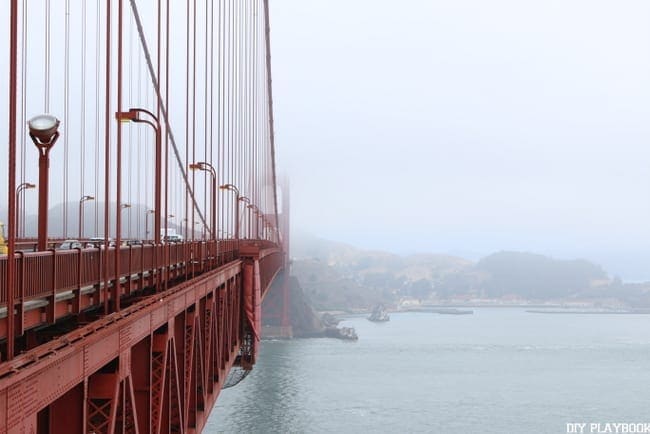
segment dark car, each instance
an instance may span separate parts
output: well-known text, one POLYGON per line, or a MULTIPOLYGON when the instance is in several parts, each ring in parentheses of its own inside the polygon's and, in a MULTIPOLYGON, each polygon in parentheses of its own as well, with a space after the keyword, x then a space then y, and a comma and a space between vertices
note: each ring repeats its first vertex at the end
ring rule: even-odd
MULTIPOLYGON (((88 240, 85 244, 85 248, 103 248, 104 246, 104 238, 102 237, 93 237, 88 240)), ((112 238, 108 238, 109 243, 109 247, 115 247, 115 243, 112 238)))

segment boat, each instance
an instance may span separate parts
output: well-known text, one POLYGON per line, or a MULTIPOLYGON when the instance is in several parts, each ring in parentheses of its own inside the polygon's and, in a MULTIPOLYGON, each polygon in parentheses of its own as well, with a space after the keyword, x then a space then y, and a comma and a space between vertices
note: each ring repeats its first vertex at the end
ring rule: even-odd
POLYGON ((358 336, 354 328, 350 327, 327 327, 324 332, 324 336, 327 337, 340 339, 347 340, 354 340, 354 341, 358 340, 358 336))
POLYGON ((369 321, 378 322, 386 322, 390 320, 390 318, 383 304, 379 303, 381 304, 376 305, 369 317, 367 318, 369 321))

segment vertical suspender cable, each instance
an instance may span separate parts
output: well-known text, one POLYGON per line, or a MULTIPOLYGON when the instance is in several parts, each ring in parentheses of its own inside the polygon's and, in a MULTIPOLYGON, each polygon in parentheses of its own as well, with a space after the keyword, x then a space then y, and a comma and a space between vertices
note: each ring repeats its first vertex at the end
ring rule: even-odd
MULTIPOLYGON (((165 105, 170 108, 169 101, 169 0, 166 0, 165 15, 165 92, 165 105)), ((164 201, 165 229, 166 235, 168 235, 169 207, 169 151, 169 140, 168 135, 165 135, 165 176, 164 174, 165 181, 164 194, 165 196, 164 201)))
POLYGON ((12 360, 14 356, 14 339, 15 333, 14 310, 15 256, 15 244, 16 202, 15 198, 16 180, 16 155, 17 129, 16 122, 17 100, 17 65, 18 27, 18 0, 11 0, 10 11, 10 17, 9 82, 8 133, 9 131, 8 144, 8 232, 7 285, 7 331, 6 360, 12 360))
MULTIPOLYGON (((97 0, 96 9, 96 20, 95 27, 96 31, 95 58, 95 141, 95 147, 94 151, 95 161, 94 193, 98 196, 99 189, 100 163, 100 110, 99 106, 100 98, 100 54, 101 50, 100 45, 100 34, 101 22, 100 18, 101 12, 100 10, 101 0, 97 0)), ((99 225, 99 201, 96 199, 93 204, 94 206, 94 228, 93 232, 95 237, 98 237, 99 225)), ((107 198, 104 198, 104 206, 107 206, 107 198)))
MULTIPOLYGON (((131 212, 133 209, 136 202, 133 199, 132 193, 133 187, 133 167, 134 163, 133 148, 133 130, 132 123, 128 123, 128 142, 127 159, 128 163, 127 174, 127 201, 131 206, 128 211, 128 226, 127 239, 131 238, 132 219, 131 212)), ((133 107, 134 68, 133 67, 133 29, 132 20, 129 20, 129 39, 128 43, 129 47, 129 66, 128 107, 133 107)))
POLYGON ((248 0, 242 1, 242 29, 241 36, 242 40, 241 47, 241 62, 240 60, 241 69, 240 73, 241 79, 241 114, 242 118, 241 123, 241 137, 240 141, 241 145, 241 181, 244 186, 250 175, 248 170, 249 162, 249 156, 248 149, 249 145, 248 138, 248 121, 249 117, 248 110, 248 22, 248 15, 249 11, 248 6, 248 0))
MULTIPOLYGON (((189 104, 189 69, 190 31, 190 2, 186 1, 186 57, 185 70, 186 74, 185 85, 185 164, 189 163, 189 111, 190 113, 189 104)), ((193 222, 190 221, 189 208, 189 193, 187 185, 185 191, 184 213, 185 225, 185 231, 184 236, 185 240, 189 240, 189 233, 188 229, 191 225, 193 230, 193 222)))
MULTIPOLYGON (((28 3, 23 1, 22 22, 22 44, 21 67, 22 71, 21 88, 21 106, 20 125, 25 125, 26 121, 27 81, 27 54, 28 50, 27 41, 28 30, 27 9, 28 3)), ((21 153, 21 183, 26 181, 26 144, 25 135, 21 133, 20 137, 21 153)), ((16 217, 20 219, 21 234, 15 233, 16 237, 25 237, 25 195, 22 195, 20 205, 21 215, 16 217)))
MULTIPOLYGON (((193 0, 193 47, 192 62, 193 66, 192 91, 192 162, 196 164, 196 27, 197 23, 196 0, 193 0)), ((192 192, 196 191, 196 175, 195 171, 192 171, 192 192)), ((193 226, 192 238, 194 241, 194 229, 195 209, 193 206, 192 211, 192 228, 193 226)))
MULTIPOLYGON (((141 209, 138 213, 137 220, 137 228, 138 238, 142 238, 144 240, 148 240, 148 235, 147 231, 148 227, 147 223, 149 206, 148 203, 148 182, 147 172, 148 164, 143 164, 142 153, 143 155, 142 137, 143 133, 142 129, 137 129, 136 150, 137 148, 137 163, 138 173, 136 185, 137 191, 138 203, 144 203, 145 207, 144 212, 144 236, 141 236, 141 228, 140 219, 143 218, 141 209), (144 179, 139 172, 143 166, 144 168, 144 179), (142 200, 144 195, 144 201, 142 200)), ((142 96, 142 58, 139 54, 137 57, 138 63, 138 70, 137 89, 136 93, 138 101, 142 96)), ((148 158, 143 160, 148 163, 148 158)))
MULTIPOLYGON (((162 49, 161 44, 162 40, 161 36, 162 26, 162 0, 157 0, 157 28, 156 47, 157 51, 156 70, 156 75, 159 85, 162 83, 161 70, 161 61, 162 49)), ((160 120, 162 99, 162 95, 156 95, 156 118, 160 120)), ((166 214, 165 210, 155 210, 157 214, 153 213, 154 219, 156 215, 164 216, 165 225, 164 223, 165 236, 167 235, 166 214)), ((155 184, 162 182, 160 179, 154 179, 155 184)), ((168 148, 165 146, 163 147, 165 155, 168 148)), ((155 239, 158 234, 154 234, 154 239, 155 239)), ((157 199, 158 198, 154 198, 154 204, 157 199)), ((161 124, 159 128, 164 128, 161 124)), ((158 274, 161 270, 156 270, 158 274)), ((155 267, 158 268, 158 263, 155 267)), ((165 144, 166 143, 166 136, 165 139, 165 144)), ((155 187, 153 191, 156 191, 155 187)), ((159 281, 158 277, 156 281, 159 281)))
MULTIPOLYGON (((82 16, 81 21, 81 40, 82 50, 81 48, 80 77, 81 88, 80 97, 80 165, 79 169, 80 173, 80 198, 84 196, 85 182, 85 167, 86 145, 86 59, 86 46, 87 28, 86 24, 87 14, 87 6, 85 0, 82 4, 82 8, 81 12, 82 16)), ((79 238, 83 236, 83 234, 79 234, 79 238)))
MULTIPOLYGON (((150 167, 152 163, 149 157, 149 135, 145 133, 141 127, 138 132, 139 167, 144 167, 143 174, 144 176, 142 180, 145 209, 144 223, 145 229, 145 238, 151 241, 150 232, 150 226, 148 226, 149 211, 152 209, 150 202, 150 196, 149 192, 151 187, 150 167)), ((139 73, 138 84, 138 97, 143 99, 145 107, 150 107, 148 100, 149 96, 149 92, 143 78, 144 74, 142 64, 142 56, 138 55, 138 69, 139 73)))
MULTIPOLYGON (((204 28, 205 34, 204 45, 204 79, 203 88, 204 92, 203 105, 203 110, 204 114, 203 119, 203 154, 202 161, 209 162, 207 153, 208 141, 208 128, 209 124, 208 119, 208 64, 208 49, 209 45, 208 40, 209 36, 208 29, 209 22, 208 13, 208 4, 210 0, 205 0, 205 17, 204 28)), ((207 181, 208 176, 203 176, 203 187, 204 203, 207 204, 208 202, 208 190, 209 183, 207 181)), ((210 227, 211 238, 216 238, 216 233, 212 233, 216 228, 210 227)), ((211 206, 209 207, 206 206, 206 218, 212 211, 211 206)))
MULTIPOLYGON (((116 138, 116 207, 115 205, 116 219, 115 247, 114 261, 115 279, 112 288, 112 299, 115 311, 120 311, 121 284, 120 283, 120 262, 121 242, 122 210, 121 206, 122 202, 122 123, 117 119, 116 138)), ((117 99, 116 103, 118 112, 122 110, 123 73, 123 0, 118 0, 117 47, 117 83, 116 85, 117 99)))
MULTIPOLYGON (((219 41, 218 84, 219 88, 218 92, 219 110, 219 149, 218 153, 219 175, 224 183, 228 183, 225 173, 225 126, 224 87, 224 66, 225 58, 224 54, 225 50, 225 23, 224 19, 225 15, 223 0, 219 0, 219 41)), ((222 228, 225 221, 224 207, 222 206, 219 213, 218 219, 218 227, 222 228)))
MULTIPOLYGON (((226 83, 225 88, 227 104, 225 110, 227 118, 226 125, 227 132, 225 141, 226 145, 225 152, 226 150, 225 162, 228 179, 236 184, 237 180, 234 179, 233 166, 234 154, 233 156, 234 138, 233 132, 234 124, 234 107, 233 103, 234 91, 233 93, 234 85, 233 79, 234 75, 233 69, 234 47, 234 4, 233 0, 228 0, 226 44, 227 48, 226 61, 226 83)), ((226 234, 229 223, 230 216, 228 207, 225 207, 224 221, 222 229, 226 234)))
MULTIPOLYGON (((165 98, 165 106, 169 108, 169 38, 170 31, 169 14, 169 9, 170 1, 166 0, 165 15, 165 98)), ((169 136, 165 133, 165 162, 164 160, 165 168, 164 208, 165 222, 165 234, 169 236, 169 230, 168 226, 169 220, 169 186, 170 182, 169 171, 169 136)), ((166 267, 165 289, 168 288, 170 274, 169 271, 169 266, 166 267)), ((166 249, 167 254, 166 259, 167 264, 171 263, 170 256, 170 250, 168 246, 166 249)))
POLYGON ((105 86, 105 132, 105 150, 104 173, 104 188, 105 192, 104 197, 104 240, 103 271, 104 282, 103 291, 103 301, 104 313, 106 316, 109 312, 108 287, 108 267, 109 263, 107 254, 108 250, 108 241, 110 229, 110 216, 109 212, 110 204, 110 131, 111 115, 110 111, 111 69, 111 0, 106 0, 106 33, 105 86))
POLYGON ((45 5, 45 48, 44 81, 45 85, 44 100, 44 112, 49 114, 50 110, 50 86, 49 82, 50 74, 50 24, 51 19, 50 17, 51 13, 50 8, 50 0, 46 0, 45 5))
POLYGON ((62 209, 63 217, 63 238, 68 238, 68 225, 67 217, 69 178, 69 138, 71 131, 69 127, 70 123, 69 108, 69 100, 70 70, 69 66, 70 60, 70 0, 65 0, 65 7, 64 32, 64 123, 65 133, 63 138, 64 140, 64 159, 63 190, 63 205, 62 209))
MULTIPOLYGON (((213 154, 214 113, 214 6, 212 1, 210 1, 210 58, 210 105, 209 122, 210 128, 208 156, 206 160, 212 165, 214 165, 213 154)), ((215 191, 210 197, 216 202, 212 204, 211 215, 211 221, 216 221, 217 205, 216 201, 218 196, 215 191)), ((219 238, 216 224, 212 229, 214 233, 213 235, 216 241, 219 238)), ((217 185, 213 188, 218 188, 218 185, 217 185)), ((218 254, 218 249, 217 249, 216 254, 218 254)), ((219 246, 217 241, 217 247, 219 246)))

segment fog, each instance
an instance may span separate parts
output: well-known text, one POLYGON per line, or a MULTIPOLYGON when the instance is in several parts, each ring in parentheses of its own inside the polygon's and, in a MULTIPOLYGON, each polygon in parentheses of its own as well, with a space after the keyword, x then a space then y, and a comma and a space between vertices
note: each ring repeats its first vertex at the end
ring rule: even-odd
POLYGON ((326 2, 288 0, 271 2, 272 46, 278 165, 292 177, 292 223, 298 230, 364 247, 404 253, 443 252, 474 258, 503 249, 533 251, 562 258, 583 257, 601 263, 609 272, 630 280, 649 279, 650 206, 649 202, 650 76, 650 4, 643 1, 439 1, 337 0, 326 2))

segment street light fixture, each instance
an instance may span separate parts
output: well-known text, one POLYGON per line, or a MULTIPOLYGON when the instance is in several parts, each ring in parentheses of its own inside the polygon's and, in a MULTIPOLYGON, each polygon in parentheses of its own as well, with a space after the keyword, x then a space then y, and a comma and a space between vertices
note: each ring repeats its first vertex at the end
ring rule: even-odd
POLYGON ((152 209, 153 210, 148 210, 146 211, 145 220, 145 237, 148 241, 149 239, 149 228, 148 223, 149 215, 151 214, 155 214, 156 212, 156 211, 152 209))
MULTIPOLYGON (((170 214, 166 216, 166 224, 164 229, 163 229, 165 236, 166 237, 170 235, 169 221, 170 219, 174 219, 176 217, 174 214, 170 214)), ((170 233, 175 234, 175 230, 170 233)))
MULTIPOLYGON (((252 234, 251 215, 251 211, 249 208, 248 213, 248 221, 247 225, 248 229, 248 239, 252 238, 252 234)), ((252 204, 249 198, 245 196, 240 196, 239 201, 246 203, 250 206, 252 204)))
MULTIPOLYGON (((21 219, 20 200, 20 194, 24 192, 24 190, 29 189, 33 189, 37 186, 35 184, 24 182, 17 187, 16 192, 16 236, 20 236, 20 237, 24 238, 24 233, 21 235, 19 228, 21 219)), ((24 227, 22 231, 24 232, 24 227)))
MULTIPOLYGON (((130 209, 132 206, 132 205, 128 203, 124 203, 120 205, 121 212, 122 211, 125 209, 129 209, 128 228, 127 238, 130 238, 131 236, 131 226, 130 209)), ((120 229, 120 233, 122 232, 120 229)))
POLYGON ((59 137, 58 129, 60 122, 56 117, 46 114, 42 114, 34 117, 28 121, 29 134, 39 153, 39 192, 38 215, 38 250, 45 250, 47 246, 48 203, 49 152, 59 137))
POLYGON ((212 210, 211 220, 212 235, 213 239, 217 240, 216 213, 216 208, 217 200, 216 202, 217 176, 216 171, 213 166, 209 163, 205 162, 198 162, 189 165, 190 170, 199 170, 211 173, 212 179, 212 202, 211 206, 212 210))
POLYGON ((79 212, 78 233, 78 238, 81 240, 83 237, 83 203, 87 201, 93 200, 96 198, 93 196, 87 195, 83 195, 85 196, 82 196, 79 202, 79 212))
POLYGON ((154 129, 155 133, 155 166, 154 211, 154 240, 155 244, 160 244, 160 234, 161 220, 160 216, 161 204, 161 191, 162 161, 161 126, 159 120, 153 113, 148 110, 139 108, 131 108, 126 112, 116 112, 116 119, 121 122, 126 122, 143 123, 148 125, 154 129), (140 114, 145 114, 152 118, 154 122, 147 119, 140 118, 140 114))
POLYGON ((184 236, 187 241, 188 237, 188 220, 187 218, 183 218, 181 221, 180 226, 180 231, 181 235, 185 235, 184 236))
POLYGON ((231 184, 225 184, 220 186, 220 189, 227 191, 233 191, 235 194, 235 239, 239 242, 239 211, 240 191, 235 185, 231 184))
MULTIPOLYGON (((198 221, 195 221, 193 222, 195 227, 192 228, 192 234, 193 240, 197 231, 198 232, 195 228, 198 225, 202 223, 198 221)), ((205 231, 204 230, 205 226, 203 226, 203 238, 205 231)))
POLYGON ((247 206, 248 209, 252 209, 258 218, 255 219, 255 229, 256 239, 259 239, 259 218, 261 214, 260 213, 259 209, 256 205, 252 204, 251 204, 247 206))

